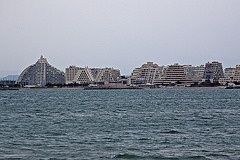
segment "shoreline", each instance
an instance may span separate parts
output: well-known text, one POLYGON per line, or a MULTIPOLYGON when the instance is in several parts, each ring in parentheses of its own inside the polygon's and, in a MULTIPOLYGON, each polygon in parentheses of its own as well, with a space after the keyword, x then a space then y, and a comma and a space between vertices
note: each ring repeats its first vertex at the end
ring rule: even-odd
POLYGON ((174 88, 150 88, 153 89, 168 89, 166 90, 171 89, 226 89, 222 87, 176 87, 174 88))
POLYGON ((84 90, 84 88, 19 88, 19 91, 23 91, 34 90, 84 90))
POLYGON ((135 88, 128 87, 120 88, 113 88, 115 87, 109 88, 82 88, 78 87, 74 88, 75 87, 71 88, 0 88, 0 92, 2 90, 14 90, 25 91, 42 90, 127 90, 125 89, 130 90, 137 90, 141 89, 146 90, 167 90, 184 89, 226 89, 225 87, 221 87, 217 86, 218 87, 177 87, 169 88, 171 87, 163 88, 147 88, 149 87, 135 88))

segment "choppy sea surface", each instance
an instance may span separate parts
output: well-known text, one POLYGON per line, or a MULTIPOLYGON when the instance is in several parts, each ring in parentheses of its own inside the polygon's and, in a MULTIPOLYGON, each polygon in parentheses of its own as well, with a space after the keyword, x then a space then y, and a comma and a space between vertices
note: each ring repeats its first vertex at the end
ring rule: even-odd
POLYGON ((240 90, 225 90, 221 89, 197 90, 177 90, 92 90, 88 91, 78 90, 48 91, 44 90, 30 91, 0 91, 0 159, 145 159, 149 160, 154 159, 176 160, 180 159, 195 160, 206 160, 210 159, 225 160, 236 160, 240 159, 240 90))

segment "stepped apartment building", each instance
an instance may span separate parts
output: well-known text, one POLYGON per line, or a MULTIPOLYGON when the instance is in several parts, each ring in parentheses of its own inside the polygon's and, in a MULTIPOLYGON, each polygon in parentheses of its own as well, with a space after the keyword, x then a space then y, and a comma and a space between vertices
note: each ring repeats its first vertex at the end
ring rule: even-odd
POLYGON ((141 84, 153 84, 155 80, 160 79, 162 72, 162 68, 152 62, 146 62, 148 63, 144 64, 139 68, 135 68, 132 73, 129 79, 129 83, 132 84, 138 85, 141 84))
POLYGON ((42 55, 35 64, 31 65, 24 70, 22 72, 18 78, 16 82, 17 84, 28 85, 46 85, 47 83, 56 84, 63 84, 65 83, 64 72, 63 72, 56 68, 52 66, 48 63, 46 58, 45 57, 44 59, 42 55))
POLYGON ((162 76, 160 80, 155 80, 154 84, 159 85, 168 85, 172 83, 180 83, 191 84, 192 82, 192 80, 187 79, 186 76, 185 70, 183 66, 178 64, 177 62, 176 64, 168 66, 166 70, 165 76, 163 78, 162 76))
POLYGON ((79 84, 87 84, 103 82, 116 82, 119 80, 120 76, 120 70, 112 68, 91 68, 85 67, 87 68, 82 68, 74 66, 70 66, 69 68, 66 68, 65 77, 65 83, 68 84, 76 83, 79 84))

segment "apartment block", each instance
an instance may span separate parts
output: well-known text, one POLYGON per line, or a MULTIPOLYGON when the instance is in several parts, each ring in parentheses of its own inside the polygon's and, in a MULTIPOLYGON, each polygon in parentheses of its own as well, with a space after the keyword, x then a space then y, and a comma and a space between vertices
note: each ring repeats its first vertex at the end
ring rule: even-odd
POLYGON ((236 67, 235 72, 233 77, 233 81, 240 82, 240 65, 236 65, 236 67))
POLYGON ((138 85, 141 84, 153 84, 156 79, 160 79, 162 72, 162 68, 152 62, 146 62, 148 63, 144 64, 139 68, 135 68, 132 73, 129 79, 129 83, 132 84, 138 85))
POLYGON ((215 61, 213 62, 209 63, 211 62, 206 63, 205 68, 204 75, 203 77, 204 81, 208 81, 213 83, 214 82, 218 82, 219 78, 223 78, 224 76, 223 72, 222 63, 220 63, 215 61))
POLYGON ((177 63, 173 65, 170 65, 167 67, 165 75, 159 79, 154 81, 154 84, 161 85, 168 85, 174 83, 183 83, 188 84, 192 83, 192 80, 188 79, 187 79, 185 70, 183 65, 180 65, 177 63))
POLYGON ((87 68, 89 67, 82 68, 74 66, 70 66, 70 67, 65 69, 66 73, 65 74, 66 76, 65 81, 66 79, 66 84, 76 83, 79 84, 88 84, 102 82, 116 82, 119 80, 120 76, 120 71, 119 69, 109 68, 87 68))
POLYGON ((16 82, 17 84, 28 85, 46 85, 47 83, 56 84, 63 84, 65 83, 64 72, 63 72, 56 68, 52 66, 48 63, 46 58, 45 57, 44 59, 42 55, 35 64, 31 65, 24 70, 22 72, 18 78, 16 82))

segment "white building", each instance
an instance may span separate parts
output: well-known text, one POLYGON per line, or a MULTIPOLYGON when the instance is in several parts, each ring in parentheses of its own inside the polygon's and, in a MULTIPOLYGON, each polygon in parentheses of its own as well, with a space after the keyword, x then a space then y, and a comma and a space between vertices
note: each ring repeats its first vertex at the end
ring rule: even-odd
POLYGON ((70 67, 65 69, 65 83, 68 84, 72 83, 76 74, 77 74, 78 70, 80 70, 80 68, 75 66, 70 66, 70 67))
POLYGON ((162 77, 160 78, 162 79, 155 80, 154 84, 159 85, 168 85, 174 83, 175 83, 192 84, 192 80, 186 78, 186 73, 183 66, 178 64, 177 62, 176 64, 172 65, 170 65, 167 67, 165 75, 162 77))
POLYGON ((135 68, 132 73, 130 77, 129 78, 129 83, 132 84, 136 85, 143 84, 153 84, 156 79, 160 79, 161 77, 162 72, 162 68, 152 62, 147 62, 147 64, 143 64, 140 68, 135 68))
POLYGON ((66 82, 66 84, 76 83, 79 84, 89 84, 97 82, 116 82, 119 80, 120 76, 120 70, 112 68, 87 68, 89 67, 83 68, 72 66, 68 67, 70 68, 66 68, 65 78, 66 82))

